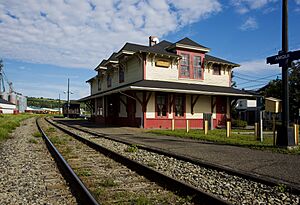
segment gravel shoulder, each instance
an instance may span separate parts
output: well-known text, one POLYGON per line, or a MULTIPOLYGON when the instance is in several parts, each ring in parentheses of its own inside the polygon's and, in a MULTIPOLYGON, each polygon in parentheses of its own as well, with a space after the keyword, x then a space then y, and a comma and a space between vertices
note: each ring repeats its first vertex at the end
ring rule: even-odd
POLYGON ((77 204, 76 200, 73 196, 46 147, 41 137, 33 137, 34 133, 38 132, 36 127, 34 118, 30 118, 22 122, 20 127, 16 128, 9 139, 0 144, 0 204, 22 204, 22 205, 26 204, 30 205, 37 204, 77 204))

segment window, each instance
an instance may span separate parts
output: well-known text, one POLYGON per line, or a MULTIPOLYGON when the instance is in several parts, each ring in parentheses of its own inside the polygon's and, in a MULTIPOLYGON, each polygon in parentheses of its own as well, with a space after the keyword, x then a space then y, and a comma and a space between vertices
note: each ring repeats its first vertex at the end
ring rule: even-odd
POLYGON ((190 76, 190 69, 189 62, 190 58, 189 60, 189 55, 187 54, 181 54, 182 59, 181 60, 180 76, 181 77, 185 77, 189 78, 190 76))
POLYGON ((103 98, 98 98, 97 101, 97 115, 103 116, 103 98))
POLYGON ((156 105, 157 103, 157 115, 161 117, 163 116, 167 116, 167 95, 165 94, 157 94, 156 105))
POLYGON ((111 87, 112 83, 112 79, 110 74, 108 74, 107 77, 107 86, 108 88, 111 87))
POLYGON ((102 80, 98 79, 98 91, 102 90, 101 89, 101 81, 102 80))
POLYGON ((119 83, 123 83, 124 81, 124 70, 125 70, 123 65, 120 64, 119 69, 119 83))
POLYGON ((175 112, 175 116, 179 117, 183 117, 184 115, 184 96, 182 95, 176 95, 174 100, 175 106, 174 105, 175 112))
POLYGON ((194 56, 193 59, 193 63, 194 75, 194 79, 200 79, 202 78, 202 74, 201 61, 201 56, 194 56))
POLYGON ((202 59, 200 54, 192 53, 180 53, 181 56, 180 67, 179 77, 182 78, 199 79, 203 79, 203 72, 201 63, 202 59))
POLYGON ((213 75, 221 75, 221 65, 214 64, 213 67, 213 75))

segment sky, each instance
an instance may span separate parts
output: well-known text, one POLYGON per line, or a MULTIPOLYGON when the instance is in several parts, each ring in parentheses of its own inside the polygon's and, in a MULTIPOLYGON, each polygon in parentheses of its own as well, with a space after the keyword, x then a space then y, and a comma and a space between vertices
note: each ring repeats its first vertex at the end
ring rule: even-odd
MULTIPOLYGON (((148 36, 153 35, 160 39, 175 42, 187 36, 202 45, 211 48, 210 54, 242 65, 234 70, 234 76, 233 80, 237 82, 237 87, 241 89, 258 89, 273 79, 281 78, 281 69, 276 65, 271 66, 266 64, 266 57, 276 55, 281 48, 281 0, 21 0, 0 0, 0 56, 4 63, 4 71, 8 81, 13 82, 14 90, 28 96, 66 99, 67 79, 70 78, 71 99, 78 99, 90 94, 90 87, 85 81, 96 75, 94 68, 104 59, 109 57, 111 53, 117 51, 127 42, 148 45, 148 36)), ((289 50, 300 50, 300 0, 289 0, 289 50)))

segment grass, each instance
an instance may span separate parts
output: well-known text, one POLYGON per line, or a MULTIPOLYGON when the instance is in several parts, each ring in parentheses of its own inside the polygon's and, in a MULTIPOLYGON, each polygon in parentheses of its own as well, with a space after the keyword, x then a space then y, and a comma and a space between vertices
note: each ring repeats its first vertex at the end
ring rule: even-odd
POLYGON ((37 144, 38 143, 37 140, 34 139, 32 138, 27 141, 30 143, 37 144))
POLYGON ((86 176, 91 176, 92 174, 90 170, 88 169, 78 169, 77 171, 76 169, 76 173, 79 177, 81 176, 88 177, 86 176))
POLYGON ((56 145, 62 145, 66 144, 66 139, 58 136, 54 136, 50 137, 51 142, 56 145))
POLYGON ((179 130, 174 131, 170 130, 150 130, 149 132, 154 134, 172 136, 184 138, 187 138, 222 144, 232 145, 246 147, 263 150, 269 150, 274 152, 294 154, 300 154, 300 148, 298 148, 291 150, 286 149, 282 148, 278 148, 273 146, 273 135, 264 135, 264 139, 261 143, 254 135, 241 134, 241 130, 232 130, 232 134, 230 137, 226 137, 226 130, 220 129, 210 130, 206 136, 203 130, 190 130, 188 134, 185 130, 179 130))
POLYGON ((8 114, 0 114, 0 142, 5 140, 9 138, 9 135, 15 128, 20 126, 21 121, 33 117, 37 116, 36 115, 28 114, 20 114, 16 115, 8 114))
POLYGON ((123 150, 126 152, 131 152, 131 153, 139 151, 138 150, 138 149, 137 145, 133 144, 129 146, 125 149, 123 150))
POLYGON ((36 138, 41 138, 42 136, 43 135, 39 132, 35 132, 34 134, 33 132, 33 136, 36 138))
POLYGON ((103 187, 113 187, 117 185, 117 184, 112 178, 108 178, 104 180, 98 185, 101 185, 103 187))

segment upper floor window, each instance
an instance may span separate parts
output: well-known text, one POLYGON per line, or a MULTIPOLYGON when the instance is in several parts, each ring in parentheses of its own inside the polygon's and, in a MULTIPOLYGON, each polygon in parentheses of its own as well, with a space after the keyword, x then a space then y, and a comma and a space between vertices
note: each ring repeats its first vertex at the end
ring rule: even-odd
POLYGON ((174 109, 175 107, 175 116, 180 117, 184 116, 184 96, 182 95, 176 95, 174 101, 175 105, 174 109))
POLYGON ((213 74, 216 75, 221 75, 221 65, 214 64, 213 67, 213 74))
POLYGON ((110 74, 107 74, 107 86, 108 88, 112 86, 112 78, 110 74))
POLYGON ((123 83, 124 81, 124 73, 125 75, 124 70, 125 72, 124 66, 120 64, 119 69, 119 83, 123 83))
POLYGON ((180 70, 179 77, 184 78, 198 79, 202 79, 203 77, 203 73, 201 63, 201 56, 198 54, 189 53, 191 54, 184 53, 182 53, 180 54, 182 58, 181 57, 180 70))
POLYGON ((157 114, 157 115, 162 117, 163 116, 167 116, 167 95, 162 93, 158 94, 157 94, 156 98, 157 114))
POLYGON ((101 89, 101 80, 99 78, 97 84, 98 82, 98 91, 102 90, 101 89))
POLYGON ((194 56, 193 59, 193 65, 194 75, 194 79, 200 79, 202 78, 202 74, 201 61, 201 56, 194 56))
POLYGON ((186 78, 190 77, 190 67, 189 63, 190 59, 189 58, 189 54, 181 54, 182 59, 181 60, 180 76, 181 77, 188 77, 186 78))

